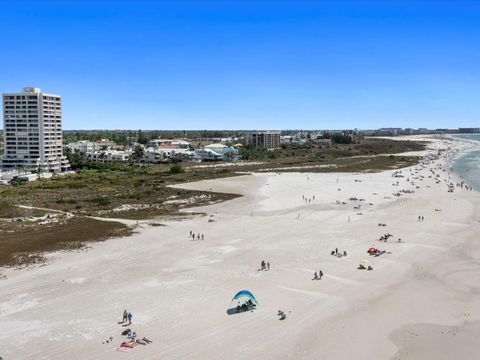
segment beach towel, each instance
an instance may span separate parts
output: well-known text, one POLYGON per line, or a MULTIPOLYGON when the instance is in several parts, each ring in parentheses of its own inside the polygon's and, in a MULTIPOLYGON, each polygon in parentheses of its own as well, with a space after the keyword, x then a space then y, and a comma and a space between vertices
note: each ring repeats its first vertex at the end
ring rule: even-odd
POLYGON ((118 348, 118 351, 124 352, 128 352, 132 350, 132 348, 128 347, 122 347, 118 348))

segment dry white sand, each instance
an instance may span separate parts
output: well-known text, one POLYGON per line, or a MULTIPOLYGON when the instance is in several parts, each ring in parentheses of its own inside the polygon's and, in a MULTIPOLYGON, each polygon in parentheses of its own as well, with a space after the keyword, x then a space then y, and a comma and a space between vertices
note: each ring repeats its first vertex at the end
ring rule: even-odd
MULTIPOLYGON (((137 235, 93 245, 89 250, 76 253, 54 253, 48 265, 19 271, 3 270, 8 277, 0 282, 0 354, 5 360, 34 359, 377 359, 478 359, 477 340, 480 330, 480 296, 479 193, 461 189, 449 194, 445 181, 449 173, 441 171, 440 185, 433 180, 429 169, 445 162, 440 160, 419 170, 403 169, 404 178, 392 178, 392 171, 372 174, 259 174, 181 185, 191 189, 210 189, 243 194, 241 198, 199 209, 209 215, 188 220, 167 222, 165 227, 144 227, 137 235), (124 308, 133 313, 132 329, 153 341, 149 346, 138 346, 127 354, 116 351, 122 340, 120 322, 124 308), (241 289, 251 290, 261 303, 256 311, 227 315, 232 296, 241 289), (370 258, 366 251, 372 245, 392 253, 370 258), (374 271, 356 270, 360 259, 369 259, 374 271), (205 234, 205 241, 190 241, 189 230, 205 234), (332 257, 329 252, 335 248, 349 252, 346 258, 332 257), (271 263, 271 271, 257 271, 262 258, 271 263), (312 281, 313 272, 320 270, 326 274, 321 281, 312 281), (376 240, 387 231, 393 235, 386 244, 376 240), (403 189, 416 191, 397 198, 391 194, 403 189), (287 311, 287 320, 279 321, 276 314, 279 309, 287 311), (347 201, 352 197, 366 199, 360 202, 347 201), (301 196, 316 198, 307 204, 301 196), (114 342, 101 344, 111 336, 114 342), (216 222, 207 222, 211 214, 216 222), (426 218, 418 223, 418 214, 426 218), (348 204, 336 205, 337 200, 348 204)), ((433 147, 445 147, 452 144, 438 141, 433 147)))

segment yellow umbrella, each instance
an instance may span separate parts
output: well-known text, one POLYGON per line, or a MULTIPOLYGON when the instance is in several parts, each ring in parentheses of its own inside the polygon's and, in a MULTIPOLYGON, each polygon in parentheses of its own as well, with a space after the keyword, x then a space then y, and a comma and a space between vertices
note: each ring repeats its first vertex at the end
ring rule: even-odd
POLYGON ((359 261, 361 262, 359 263, 368 264, 369 262, 369 261, 365 259, 363 259, 359 261))

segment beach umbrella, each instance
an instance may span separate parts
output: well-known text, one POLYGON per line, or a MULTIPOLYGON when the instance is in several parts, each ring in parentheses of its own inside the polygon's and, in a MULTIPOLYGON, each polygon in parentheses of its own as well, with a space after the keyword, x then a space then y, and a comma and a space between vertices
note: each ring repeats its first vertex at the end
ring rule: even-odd
POLYGON ((360 260, 360 263, 364 264, 368 264, 369 262, 369 261, 365 259, 361 259, 363 260, 360 260))
POLYGON ((369 248, 367 252, 370 253, 374 252, 378 252, 378 249, 373 247, 369 248))
POLYGON ((232 301, 237 300, 244 297, 248 298, 254 302, 254 303, 258 304, 258 302, 254 295, 249 291, 247 290, 241 290, 233 297, 232 301))

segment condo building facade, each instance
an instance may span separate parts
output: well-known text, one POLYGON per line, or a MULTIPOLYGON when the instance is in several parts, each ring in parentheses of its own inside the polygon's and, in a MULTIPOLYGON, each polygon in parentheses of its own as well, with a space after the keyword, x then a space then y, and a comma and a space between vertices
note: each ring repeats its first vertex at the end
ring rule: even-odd
POLYGON ((246 138, 247 146, 255 147, 259 148, 274 149, 280 147, 280 131, 255 131, 257 132, 248 133, 246 138))
POLYGON ((61 98, 59 95, 42 93, 40 88, 25 87, 21 93, 3 93, 4 154, 2 160, 2 168, 11 169, 57 173, 68 170, 69 166, 68 159, 63 155, 61 98))

